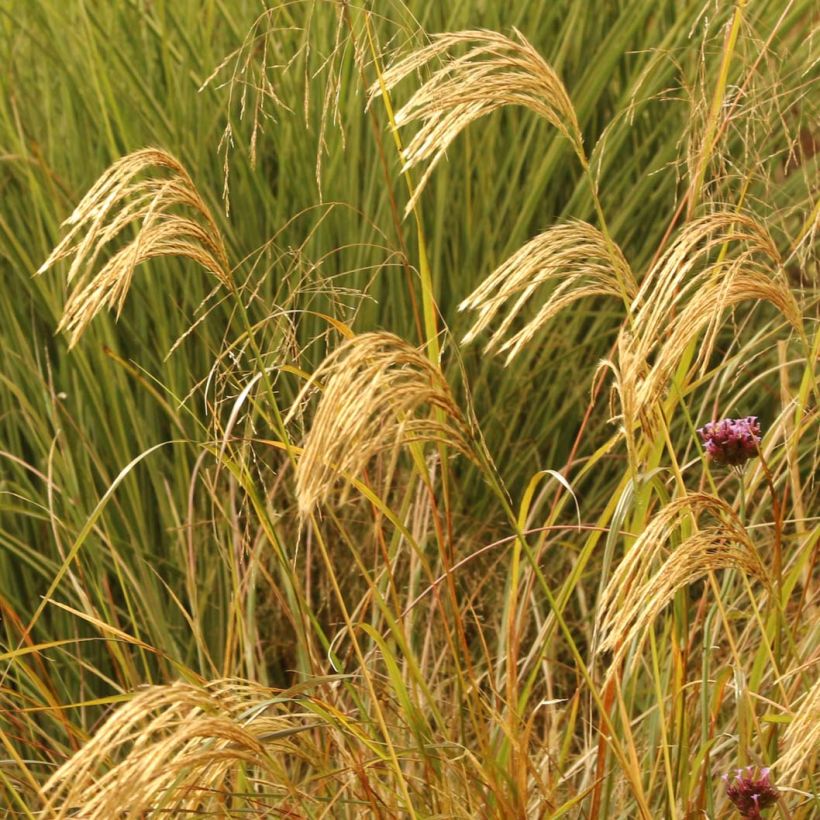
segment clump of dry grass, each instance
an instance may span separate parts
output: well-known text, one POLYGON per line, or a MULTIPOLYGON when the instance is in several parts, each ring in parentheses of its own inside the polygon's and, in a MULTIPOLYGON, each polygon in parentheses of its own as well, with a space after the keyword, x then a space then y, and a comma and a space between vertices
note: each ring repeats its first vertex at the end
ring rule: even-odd
POLYGON ((282 714, 270 689, 244 681, 220 680, 199 686, 183 682, 145 688, 113 713, 84 746, 63 764, 44 785, 45 816, 59 818, 79 815, 86 818, 141 817, 150 811, 198 813, 226 811, 233 793, 251 791, 251 800, 259 779, 266 779, 265 791, 275 788, 282 798, 288 796, 287 760, 295 752, 287 738, 316 724, 308 713, 282 714))
POLYGON ((457 135, 472 122, 507 105, 524 106, 544 118, 568 139, 577 153, 582 153, 582 139, 577 117, 567 91, 557 74, 520 32, 514 30, 514 39, 488 29, 437 34, 430 44, 413 52, 386 70, 380 79, 369 88, 369 97, 371 101, 385 90, 390 91, 405 78, 434 61, 444 58, 443 63, 395 114, 396 127, 420 122, 420 128, 401 153, 406 169, 429 162, 405 211, 410 213, 433 170, 457 135), (469 48, 464 55, 457 57, 449 53, 463 46, 469 48))
POLYGON ((575 222, 550 228, 523 246, 490 275, 460 306, 461 310, 469 307, 478 311, 478 319, 463 340, 469 343, 497 317, 503 305, 513 302, 485 348, 505 353, 507 365, 551 317, 576 300, 592 295, 613 295, 632 300, 628 307, 629 319, 619 332, 615 359, 604 362, 615 374, 614 392, 618 395, 631 463, 636 464, 634 432, 639 423, 651 435, 658 427, 658 402, 663 398, 669 380, 689 344, 704 332, 704 339, 696 354, 695 367, 707 367, 725 311, 742 301, 768 301, 803 336, 801 311, 781 272, 782 261, 770 233, 751 216, 734 212, 717 212, 692 221, 649 270, 638 287, 626 258, 610 238, 587 223, 575 222), (505 340, 516 318, 542 283, 561 280, 531 320, 505 340))
POLYGON ((66 302, 58 331, 67 330, 72 347, 101 309, 110 308, 120 314, 136 267, 147 260, 164 256, 186 257, 212 273, 227 287, 232 288, 231 274, 222 236, 209 210, 184 167, 171 155, 162 149, 148 148, 127 155, 108 168, 81 201, 65 224, 71 228, 37 272, 42 273, 64 258, 73 258, 66 281, 74 286, 66 302), (129 228, 137 229, 136 236, 117 250, 98 269, 97 262, 104 251, 129 228), (157 169, 163 172, 162 176, 144 178, 143 173, 157 169))
POLYGON ((596 632, 599 638, 598 652, 613 652, 610 675, 614 671, 635 639, 642 641, 652 622, 673 597, 676 591, 704 577, 711 571, 735 567, 769 585, 769 579, 756 550, 738 516, 728 504, 717 497, 704 493, 690 493, 669 503, 652 518, 618 567, 601 595, 596 620, 596 632), (697 523, 702 516, 707 516, 715 522, 699 529, 697 523), (684 536, 680 545, 667 547, 678 532, 684 536), (687 530, 695 530, 686 537, 687 530))
POLYGON ((360 477, 373 457, 408 443, 436 440, 444 442, 465 454, 469 454, 467 425, 440 370, 417 349, 392 333, 376 332, 353 336, 329 354, 300 393, 286 421, 293 419, 307 395, 320 388, 322 392, 296 471, 296 489, 300 511, 305 515, 327 498, 341 476, 348 480, 360 477))
MULTIPOLYGON (((380 142, 376 153, 387 179, 362 187, 353 162, 334 159, 333 179, 364 196, 344 222, 321 219, 295 251, 285 227, 261 246, 249 271, 244 333, 203 327, 204 356, 216 351, 204 396, 217 421, 220 450, 205 425, 192 439, 192 459, 159 465, 102 520, 119 478, 87 518, 82 509, 100 496, 96 473, 77 485, 71 464, 100 463, 100 475, 133 453, 83 425, 77 429, 101 452, 57 444, 47 462, 48 508, 60 559, 63 532, 75 542, 52 587, 68 572, 100 582, 74 586, 74 616, 106 628, 103 642, 80 640, 74 621, 44 618, 6 658, 6 728, 0 727, 10 758, 0 791, 51 816, 268 815, 297 816, 483 816, 690 817, 723 809, 711 774, 734 756, 779 761, 785 782, 811 771, 819 687, 806 694, 784 739, 759 715, 772 707, 793 714, 780 683, 803 670, 813 563, 810 506, 818 447, 811 440, 810 363, 781 356, 782 419, 770 430, 760 468, 745 475, 742 517, 718 497, 689 490, 698 478, 675 461, 691 437, 681 417, 658 433, 673 397, 690 418, 717 392, 731 407, 746 393, 725 396, 735 357, 715 355, 727 312, 741 300, 767 300, 803 337, 801 311, 786 282, 789 225, 806 206, 803 195, 766 198, 767 186, 711 177, 713 144, 735 107, 732 24, 692 174, 686 225, 671 233, 683 213, 665 214, 682 180, 655 190, 662 173, 640 182, 632 169, 644 158, 653 167, 674 155, 677 115, 656 123, 649 108, 617 148, 618 110, 599 141, 592 173, 570 98, 557 75, 523 36, 473 30, 441 35, 381 75, 368 94, 384 93, 392 125, 417 129, 400 160, 423 176, 407 207, 412 208, 435 166, 464 127, 505 105, 524 105, 568 138, 587 178, 544 205, 592 199, 598 227, 575 221, 550 228, 517 251, 461 304, 478 314, 465 342, 487 332, 487 349, 514 359, 561 310, 588 296, 618 296, 626 309, 611 360, 630 457, 626 471, 616 453, 617 435, 602 444, 594 400, 581 421, 566 391, 578 382, 571 362, 550 372, 553 390, 527 390, 524 410, 505 400, 533 372, 526 361, 500 378, 485 362, 461 371, 463 383, 491 395, 476 412, 501 430, 485 448, 472 408, 465 420, 439 366, 435 267, 449 257, 450 214, 416 213, 423 316, 415 316, 430 355, 388 332, 354 335, 331 306, 351 294, 322 261, 353 246, 370 205, 380 221, 395 184, 380 142), (659 235, 673 219, 654 262, 637 267, 651 247, 634 248, 635 274, 610 233, 597 189, 606 179, 607 201, 623 203, 615 235, 659 235), (139 688, 176 670, 192 682, 216 668, 266 681, 300 680, 290 693, 233 680, 139 688), (144 661, 95 612, 109 613, 155 646, 159 662, 144 661), (104 703, 112 682, 137 693, 97 726, 79 701, 104 703), (563 498, 535 491, 547 474, 578 490, 578 525, 568 526, 563 498), (691 218, 715 197, 786 214, 760 220, 729 210, 691 218), (630 663, 621 693, 612 678, 653 637, 655 692, 646 684, 641 663, 630 663), (307 381, 283 424, 276 401, 291 405, 288 385, 267 378, 273 366, 307 381), (388 92, 415 73, 430 77, 394 117, 388 92), (305 522, 305 516, 355 486, 366 502, 305 522), (306 351, 338 332, 348 338, 309 376, 306 351), (564 449, 549 445, 574 426, 581 424, 564 470, 542 469, 564 449), (733 652, 693 641, 721 617, 733 652), (723 569, 721 586, 694 605, 685 588, 723 569), (772 573, 762 564, 749 533, 772 528, 772 573), (451 471, 447 453, 479 454, 478 471, 451 471), (150 574, 155 554, 141 547, 163 532, 163 565, 150 574), (329 702, 305 695, 307 686, 333 679, 329 702), (665 445, 680 498, 667 503, 665 445), (79 666, 77 675, 62 673, 50 654, 58 650, 79 666), (632 543, 613 574, 610 560, 621 535, 632 543), (295 493, 280 465, 280 447, 295 467, 295 493), (608 681, 597 681, 602 652, 613 653, 608 681), (251 391, 262 381, 276 423, 251 391), (261 424, 274 427, 279 442, 255 438, 261 424), (246 345, 256 354, 257 368, 246 381, 246 345), (697 385, 687 371, 692 362, 711 378, 697 385), (768 603, 774 628, 759 623, 760 603, 768 603), (230 399, 234 404, 224 427, 218 410, 230 399), (735 671, 736 710, 727 696, 735 671), (428 256, 423 227, 435 238, 428 256), (256 444, 277 446, 271 459, 256 444), (686 635, 693 651, 676 651, 686 635)), ((74 342, 102 306, 121 310, 137 263, 178 253, 203 265, 234 290, 222 238, 187 173, 173 157, 152 148, 120 161, 103 176, 69 222, 69 233, 44 266, 71 257, 72 292, 62 324, 74 342)), ((296 0, 264 10, 241 45, 216 70, 227 71, 232 121, 253 116, 248 155, 254 163, 263 123, 288 96, 297 60, 304 65, 307 126, 310 53, 324 61, 328 80, 317 133, 321 158, 326 122, 337 115, 342 78, 365 66, 359 34, 367 37, 377 72, 382 23, 366 9, 296 0), (309 31, 314 9, 328 8, 330 39, 316 49, 309 31)), ((588 54, 586 4, 575 6, 559 51, 594 132, 629 90, 628 59, 588 73, 571 55, 588 54)), ((356 327, 408 318, 391 282, 374 315, 349 318, 356 327)), ((560 334, 576 340, 613 326, 565 311, 560 334)), ((475 167, 478 191, 490 191, 507 164, 485 160, 475 167)), ((121 390, 120 418, 154 406, 155 389, 147 404, 121 390)), ((466 229, 484 226, 488 248, 505 241, 492 219, 470 220, 466 229)), ((187 379, 183 368, 155 375, 170 396, 187 379)), ((410 252, 396 220, 396 240, 384 240, 409 267, 410 252)), ((664 17, 664 48, 679 57, 671 26, 690 22, 664 17)), ((91 384, 77 412, 93 420, 98 398, 91 384)), ((46 553, 24 590, 54 573, 46 553)), ((530 181, 540 188, 555 165, 538 162, 530 181)), ((506 122, 495 147, 523 144, 506 122)), ((9 628, 26 602, 2 602, 9 628)), ((711 84, 710 38, 699 56, 711 84)), ((229 123, 221 144, 226 162, 235 133, 229 123)), ((738 337, 738 360, 758 352, 738 337)), ((538 336, 545 357, 563 346, 538 336)), ((787 170, 775 161, 766 170, 776 181, 787 170)), ((165 433, 165 425, 140 431, 149 440, 165 433)), ((31 529, 38 544, 45 526, 38 515, 31 529)), ((560 8, 541 32, 547 44, 560 8)), ((362 275, 371 256, 355 254, 362 275)), ((756 9, 756 29, 770 16, 756 9)))
POLYGON ((478 312, 478 318, 463 340, 465 344, 470 342, 490 324, 505 304, 515 299, 504 318, 490 338, 485 349, 506 354, 507 364, 531 341, 536 332, 560 311, 575 301, 588 296, 603 295, 636 297, 637 287, 630 266, 620 250, 596 228, 586 222, 574 221, 567 224, 554 226, 528 242, 501 265, 468 297, 459 306, 460 310, 473 309, 478 312), (514 321, 539 287, 559 280, 534 317, 517 332, 503 341, 514 321))
POLYGON ((777 762, 778 781, 785 783, 797 783, 802 773, 818 771, 814 764, 820 744, 820 680, 815 682, 783 736, 783 743, 785 750, 777 762))

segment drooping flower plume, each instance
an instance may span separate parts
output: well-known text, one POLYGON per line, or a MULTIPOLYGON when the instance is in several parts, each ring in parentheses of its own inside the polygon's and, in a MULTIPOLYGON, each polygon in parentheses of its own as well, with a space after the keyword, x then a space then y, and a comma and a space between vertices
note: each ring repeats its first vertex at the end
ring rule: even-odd
POLYGON ((750 416, 742 419, 728 418, 708 423, 697 430, 704 444, 707 454, 716 464, 734 466, 741 465, 757 454, 761 436, 760 426, 757 417, 750 416))
POLYGON ((774 805, 779 797, 779 793, 770 780, 770 768, 762 768, 757 774, 754 766, 749 766, 744 769, 737 769, 734 778, 730 781, 728 775, 723 775, 728 797, 737 808, 740 813, 741 817, 762 820, 762 811, 774 805))

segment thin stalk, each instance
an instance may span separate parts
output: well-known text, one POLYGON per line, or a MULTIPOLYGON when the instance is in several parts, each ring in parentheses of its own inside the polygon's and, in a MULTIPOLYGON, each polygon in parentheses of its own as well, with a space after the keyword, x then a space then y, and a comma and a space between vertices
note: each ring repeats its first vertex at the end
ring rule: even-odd
POLYGON ((368 673, 366 661, 356 636, 356 632, 345 602, 344 596, 338 582, 328 550, 315 516, 311 513, 310 522, 327 570, 327 575, 336 596, 364 681, 371 698, 376 720, 387 748, 389 757, 397 777, 401 793, 404 799, 407 813, 412 819, 417 817, 400 763, 371 677, 368 673))
MULTIPOLYGON (((422 292, 422 306, 428 356, 433 364, 439 365, 441 352, 438 336, 438 325, 432 277, 428 259, 424 229, 420 211, 416 204, 413 209, 417 235, 419 259, 419 270, 422 292)), ((399 157, 403 157, 403 146, 395 119, 391 98, 383 77, 383 71, 375 43, 369 13, 365 13, 365 29, 371 55, 375 65, 383 102, 386 111, 391 132, 399 157)), ((409 169, 404 169, 403 174, 411 200, 415 193, 415 186, 409 169)))
MULTIPOLYGON (((783 586, 782 547, 783 509, 777 494, 772 474, 763 454, 758 447, 761 464, 771 495, 774 519, 773 567, 774 583, 774 590, 770 599, 770 613, 773 606, 774 628, 774 645, 773 650, 775 669, 780 670, 781 664, 783 621, 783 602, 782 598, 783 586)), ((778 723, 774 722, 771 728, 768 746, 770 761, 775 761, 778 756, 778 723)))
POLYGON ((537 559, 519 526, 517 518, 510 504, 502 482, 491 462, 482 458, 491 487, 498 498, 516 536, 514 543, 518 545, 519 553, 523 551, 563 635, 578 670, 584 679, 597 706, 602 720, 610 734, 607 739, 626 774, 642 816, 648 820, 652 817, 640 780, 640 772, 632 770, 625 752, 618 738, 607 707, 601 697, 567 624, 543 574, 538 566, 537 559))
POLYGON ((706 170, 713 150, 717 142, 719 119, 722 108, 730 71, 731 64, 743 18, 743 11, 747 0, 737 0, 731 23, 727 32, 717 82, 714 90, 696 171, 691 184, 688 200, 687 219, 691 219, 699 202, 706 170))

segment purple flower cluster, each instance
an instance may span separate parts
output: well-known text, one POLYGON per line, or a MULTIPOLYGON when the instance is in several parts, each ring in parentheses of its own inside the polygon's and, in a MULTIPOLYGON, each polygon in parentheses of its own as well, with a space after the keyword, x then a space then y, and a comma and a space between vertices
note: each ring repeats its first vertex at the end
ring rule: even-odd
POLYGON ((736 466, 745 463, 748 459, 757 455, 759 444, 761 440, 761 430, 756 416, 750 416, 742 419, 734 419, 728 418, 708 423, 703 427, 697 430, 704 444, 707 454, 716 464, 736 466))
POLYGON ((779 797, 779 793, 769 780, 769 768, 762 768, 755 777, 755 767, 749 766, 744 769, 737 769, 735 777, 730 781, 728 775, 723 775, 728 797, 737 808, 742 817, 754 820, 762 820, 761 812, 775 804, 779 797))

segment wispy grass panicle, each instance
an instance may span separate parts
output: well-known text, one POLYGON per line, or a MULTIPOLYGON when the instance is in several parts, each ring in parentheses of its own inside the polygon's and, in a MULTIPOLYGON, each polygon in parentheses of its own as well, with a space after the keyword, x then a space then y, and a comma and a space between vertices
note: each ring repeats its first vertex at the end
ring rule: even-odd
POLYGON ((47 816, 56 818, 80 816, 89 818, 142 817, 147 812, 159 810, 189 814, 221 812, 230 805, 231 793, 247 787, 248 777, 263 776, 276 781, 282 771, 275 758, 294 753, 289 738, 316 722, 284 715, 280 706, 286 699, 271 702, 271 692, 259 685, 237 680, 221 680, 201 686, 182 682, 146 688, 115 710, 84 747, 66 761, 44 784, 47 816))
POLYGON ((320 75, 324 75, 315 169, 317 189, 321 198, 322 157, 328 150, 327 131, 331 124, 337 128, 342 147, 345 143, 345 132, 339 110, 343 72, 342 66, 344 55, 349 45, 349 36, 343 21, 344 4, 331 3, 327 6, 335 15, 334 42, 330 53, 317 53, 312 47, 311 27, 315 16, 309 11, 313 0, 296 0, 292 2, 272 4, 259 14, 248 29, 240 46, 225 56, 200 86, 200 92, 211 86, 227 89, 226 109, 227 121, 218 145, 223 157, 223 197, 226 213, 230 215, 230 184, 231 156, 239 137, 237 123, 250 119, 250 131, 247 149, 251 167, 256 167, 263 135, 267 126, 276 123, 282 112, 292 113, 300 104, 306 128, 310 126, 313 83, 320 75), (301 102, 295 100, 296 88, 303 84, 301 102), (290 45, 287 51, 282 50, 286 39, 290 45), (296 23, 298 18, 303 18, 303 26, 296 23))
POLYGON ((718 211, 694 220, 685 227, 644 277, 633 305, 635 324, 645 344, 662 337, 672 315, 700 294, 699 313, 704 314, 703 307, 711 307, 704 313, 710 324, 710 339, 714 334, 714 325, 723 309, 745 298, 756 298, 749 292, 752 281, 761 289, 758 298, 769 298, 793 325, 799 324, 800 314, 793 297, 778 273, 782 261, 773 238, 763 224, 751 215, 732 211, 718 211))
POLYGON ((559 76, 525 37, 515 29, 512 38, 491 30, 469 30, 435 35, 430 44, 415 51, 388 68, 379 81, 369 88, 370 101, 382 93, 383 85, 389 92, 405 78, 435 61, 443 60, 429 78, 396 113, 395 122, 398 127, 419 123, 420 127, 402 151, 406 169, 429 161, 406 210, 411 211, 434 168, 458 134, 471 123, 492 112, 509 105, 524 106, 544 118, 568 139, 577 153, 582 153, 582 137, 574 107, 559 76), (463 47, 468 50, 461 57, 451 53, 463 47))
POLYGON ((745 528, 732 508, 723 500, 705 493, 691 493, 670 502, 652 518, 611 577, 599 600, 595 630, 599 637, 598 652, 613 652, 611 670, 615 669, 635 639, 642 641, 648 628, 678 590, 704 577, 711 571, 735 567, 769 585, 769 577, 745 528), (691 521, 698 521, 707 516, 711 521, 687 536, 691 521), (683 531, 684 539, 678 546, 671 547, 673 537, 683 531))
POLYGON ((231 274, 223 239, 210 211, 184 167, 170 153, 158 148, 148 148, 127 155, 108 168, 77 206, 65 223, 70 229, 37 272, 42 273, 64 258, 72 258, 67 278, 72 287, 57 331, 68 331, 70 347, 74 345, 99 311, 106 307, 120 314, 136 267, 149 259, 166 256, 185 257, 209 271, 227 287, 232 287, 231 274), (130 228, 137 233, 98 266, 99 258, 130 228), (153 171, 155 176, 142 176, 153 171))
POLYGON ((621 429, 625 439, 630 463, 633 469, 637 469, 637 450, 636 429, 639 418, 645 433, 653 435, 657 420, 653 414, 646 413, 640 402, 640 388, 648 376, 649 368, 647 361, 636 352, 632 336, 626 329, 622 329, 616 341, 615 357, 603 360, 598 370, 609 369, 613 375, 609 404, 611 420, 621 421, 621 429))
POLYGON ((508 364, 551 318, 578 299, 598 295, 621 297, 624 292, 632 299, 636 296, 637 286, 628 262, 620 250, 596 228, 586 222, 574 221, 550 228, 528 242, 497 268, 458 308, 477 310, 478 318, 464 338, 464 343, 470 342, 492 322, 504 305, 511 303, 505 317, 492 334, 486 346, 487 351, 497 350, 506 354, 508 364), (541 286, 555 284, 536 314, 519 330, 504 340, 516 318, 541 286))
POLYGON ((332 352, 317 369, 297 399, 286 421, 292 420, 309 394, 319 389, 321 394, 296 470, 296 490, 300 512, 307 514, 319 503, 327 499, 339 479, 349 481, 359 477, 374 456, 404 444, 435 440, 444 442, 465 454, 470 454, 467 424, 441 371, 420 351, 395 335, 383 331, 352 336, 332 352))

